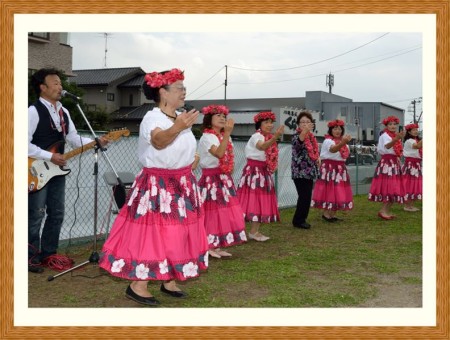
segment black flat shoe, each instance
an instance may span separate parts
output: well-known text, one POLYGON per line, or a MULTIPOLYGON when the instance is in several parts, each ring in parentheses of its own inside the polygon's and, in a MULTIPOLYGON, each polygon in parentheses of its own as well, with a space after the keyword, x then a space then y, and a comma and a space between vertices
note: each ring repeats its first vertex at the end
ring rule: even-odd
POLYGON ((329 218, 324 215, 322 215, 322 219, 323 219, 328 222, 336 222, 337 220, 337 219, 332 217, 330 218, 329 218))
POLYGON ((129 285, 126 290, 126 297, 138 303, 150 306, 156 306, 160 305, 160 303, 156 298, 152 297, 143 297, 135 293, 132 289, 130 285, 129 285))
POLYGON ((181 291, 173 291, 169 290, 164 287, 164 284, 161 284, 161 289, 160 287, 161 292, 165 293, 173 297, 180 298, 184 298, 188 296, 189 295, 185 292, 181 291))

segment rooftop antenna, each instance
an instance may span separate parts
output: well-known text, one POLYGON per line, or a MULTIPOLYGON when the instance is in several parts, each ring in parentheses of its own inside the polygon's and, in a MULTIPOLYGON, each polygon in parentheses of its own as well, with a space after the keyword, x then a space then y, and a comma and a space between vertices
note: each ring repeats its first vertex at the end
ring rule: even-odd
POLYGON ((105 51, 104 64, 104 68, 107 68, 107 45, 108 37, 109 33, 104 33, 105 45, 105 51))

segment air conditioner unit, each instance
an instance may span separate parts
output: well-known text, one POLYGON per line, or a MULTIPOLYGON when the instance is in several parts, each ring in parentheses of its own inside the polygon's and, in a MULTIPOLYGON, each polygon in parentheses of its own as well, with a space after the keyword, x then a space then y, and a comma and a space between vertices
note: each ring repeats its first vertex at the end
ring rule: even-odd
POLYGON ((371 128, 366 128, 365 131, 365 136, 366 140, 374 140, 374 130, 371 128))

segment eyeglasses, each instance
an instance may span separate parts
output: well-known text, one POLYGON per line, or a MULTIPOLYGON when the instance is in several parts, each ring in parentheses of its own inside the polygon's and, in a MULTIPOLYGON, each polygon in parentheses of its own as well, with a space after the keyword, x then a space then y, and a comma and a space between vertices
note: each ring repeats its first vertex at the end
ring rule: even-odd
POLYGON ((175 88, 182 91, 186 91, 187 89, 186 87, 181 85, 175 86, 170 85, 169 87, 175 88))

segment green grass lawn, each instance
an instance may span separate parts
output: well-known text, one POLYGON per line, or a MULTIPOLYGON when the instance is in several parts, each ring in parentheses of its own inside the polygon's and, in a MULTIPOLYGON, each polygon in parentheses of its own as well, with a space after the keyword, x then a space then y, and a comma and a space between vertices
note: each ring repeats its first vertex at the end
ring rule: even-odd
MULTIPOLYGON (((339 212, 337 216, 344 219, 340 222, 329 223, 321 219, 321 210, 311 209, 308 220, 312 227, 308 230, 293 228, 291 222, 294 209, 282 209, 281 222, 262 226, 260 231, 271 238, 268 242, 258 242, 251 240, 244 244, 227 249, 234 257, 218 259, 209 257, 209 269, 198 278, 180 283, 180 287, 189 293, 189 298, 181 300, 163 296, 159 291, 160 282, 149 282, 149 289, 162 303, 161 307, 331 307, 356 307, 365 306, 387 289, 395 288, 407 297, 411 290, 421 291, 422 281, 422 212, 411 213, 403 211, 401 205, 394 205, 392 211, 398 218, 386 222, 377 216, 379 204, 368 201, 366 195, 354 196, 354 210, 347 212, 339 212)), ((139 307, 124 297, 124 292, 128 282, 111 276, 93 264, 89 264, 84 268, 44 284, 35 282, 46 280, 47 275, 29 274, 29 305, 35 307, 139 307), (98 275, 91 280, 82 276, 93 271, 98 275), (51 299, 45 290, 51 291, 51 299)), ((86 260, 92 250, 84 246, 71 247, 69 255, 79 263, 86 260)), ((378 307, 404 307, 391 299, 378 307)))

